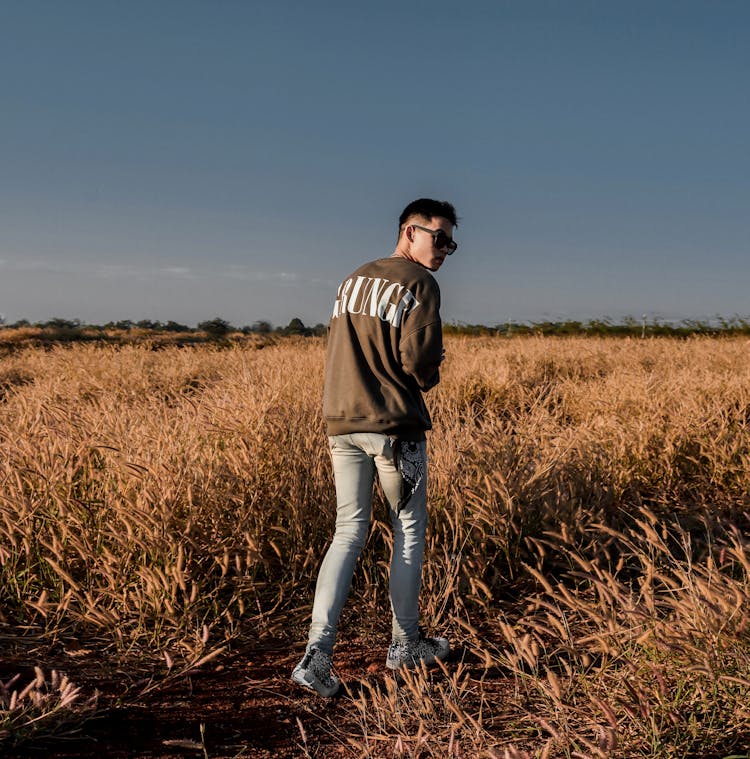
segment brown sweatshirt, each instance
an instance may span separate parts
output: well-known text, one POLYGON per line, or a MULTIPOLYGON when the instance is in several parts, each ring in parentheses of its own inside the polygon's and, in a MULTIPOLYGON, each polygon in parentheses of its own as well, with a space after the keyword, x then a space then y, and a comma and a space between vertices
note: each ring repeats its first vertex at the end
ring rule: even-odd
POLYGON ((406 440, 421 440, 432 424, 422 397, 422 391, 427 391, 439 382, 439 366, 442 359, 442 327, 439 313, 441 292, 431 272, 419 265, 399 256, 375 260, 362 266, 340 284, 329 328, 323 408, 329 436, 357 432, 376 432, 396 436, 406 440))

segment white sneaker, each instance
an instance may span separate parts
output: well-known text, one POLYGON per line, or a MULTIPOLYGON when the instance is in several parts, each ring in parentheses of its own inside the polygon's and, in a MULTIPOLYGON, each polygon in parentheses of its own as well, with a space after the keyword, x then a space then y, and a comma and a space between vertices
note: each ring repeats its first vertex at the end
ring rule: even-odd
POLYGON ((450 650, 449 641, 445 638, 426 638, 420 636, 419 640, 406 643, 392 642, 389 648, 386 663, 387 669, 396 670, 403 668, 414 669, 422 663, 428 665, 438 660, 446 660, 450 650))
POLYGON ((293 681, 304 687, 316 691, 320 696, 329 697, 335 695, 339 688, 339 680, 331 672, 331 656, 315 648, 309 648, 303 658, 293 671, 292 676, 293 681))

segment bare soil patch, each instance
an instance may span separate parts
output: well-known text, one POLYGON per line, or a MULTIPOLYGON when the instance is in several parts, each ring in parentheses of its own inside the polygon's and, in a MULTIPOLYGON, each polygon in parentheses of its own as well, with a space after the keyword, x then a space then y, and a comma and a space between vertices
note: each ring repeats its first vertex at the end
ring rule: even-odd
MULTIPOLYGON (((367 678, 371 685, 388 677, 384 665, 387 646, 383 641, 360 637, 340 642, 336 655, 336 670, 344 685, 335 699, 324 699, 291 683, 290 673, 302 654, 304 645, 275 641, 237 646, 231 653, 179 679, 148 691, 149 681, 124 672, 104 673, 100 664, 63 656, 46 658, 47 666, 63 670, 87 696, 100 691, 98 715, 82 724, 73 735, 37 738, 3 754, 8 759, 34 756, 46 759, 69 759, 91 757, 162 759, 187 756, 226 759, 236 757, 281 758, 305 756, 328 757, 355 755, 346 734, 358 730, 346 703, 358 693, 360 679, 367 678)), ((462 659, 472 677, 483 678, 483 692, 507 692, 509 685, 505 677, 488 672, 463 649, 452 651, 449 663, 462 659)), ((33 678, 33 665, 19 656, 0 662, 0 681, 20 672, 33 678)))

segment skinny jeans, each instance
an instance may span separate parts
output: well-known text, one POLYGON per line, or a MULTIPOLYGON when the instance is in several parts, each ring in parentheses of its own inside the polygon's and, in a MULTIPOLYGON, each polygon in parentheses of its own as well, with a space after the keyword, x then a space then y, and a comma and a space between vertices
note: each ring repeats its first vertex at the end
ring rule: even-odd
POLYGON ((403 480, 394 461, 394 453, 390 437, 376 433, 353 433, 329 437, 337 501, 337 512, 334 536, 323 560, 317 579, 308 644, 332 656, 339 618, 349 594, 355 566, 368 535, 371 516, 374 478, 376 471, 389 508, 393 534, 389 582, 392 617, 392 637, 394 642, 405 642, 418 639, 418 604, 427 520, 426 501, 426 440, 417 443, 425 464, 423 478, 417 489, 399 511, 403 480))

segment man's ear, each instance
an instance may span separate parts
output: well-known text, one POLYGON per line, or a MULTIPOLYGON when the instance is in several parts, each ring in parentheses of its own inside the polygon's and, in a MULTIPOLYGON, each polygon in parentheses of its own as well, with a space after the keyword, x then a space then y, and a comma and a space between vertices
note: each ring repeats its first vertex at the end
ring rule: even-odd
POLYGON ((411 225, 407 225, 405 229, 405 234, 407 239, 411 244, 414 240, 414 227, 411 225))

